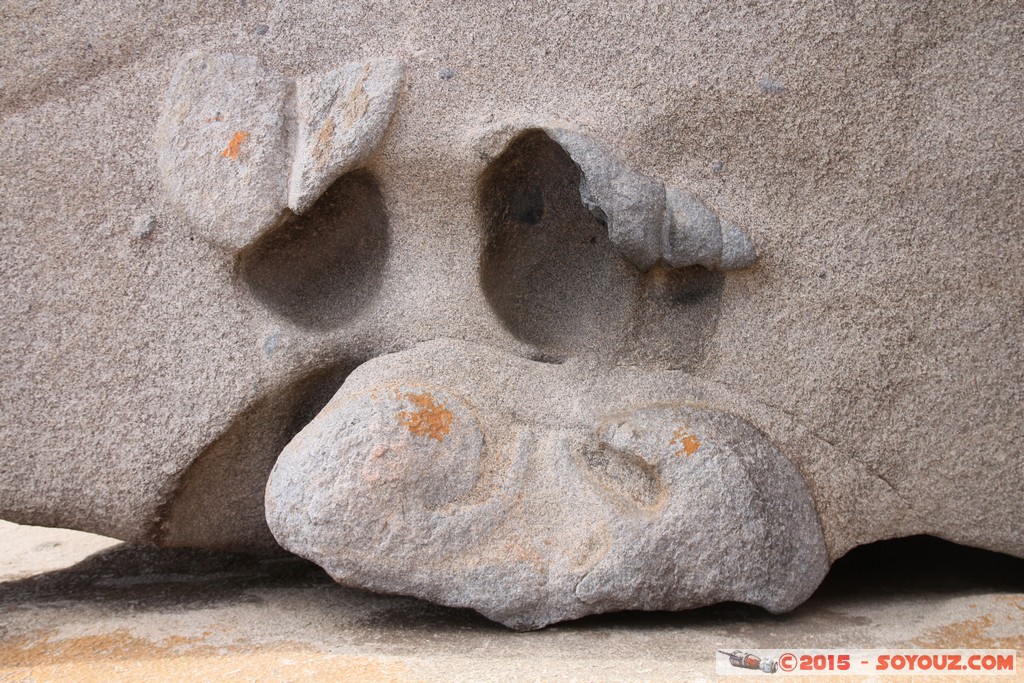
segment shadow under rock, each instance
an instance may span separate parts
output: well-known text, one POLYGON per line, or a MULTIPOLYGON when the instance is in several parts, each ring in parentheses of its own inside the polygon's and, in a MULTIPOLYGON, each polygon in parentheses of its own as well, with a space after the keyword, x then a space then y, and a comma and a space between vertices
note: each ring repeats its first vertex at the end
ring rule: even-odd
MULTIPOLYGON (((379 629, 440 633, 467 629, 502 632, 506 630, 467 609, 452 609, 401 596, 380 596, 336 585, 322 569, 295 556, 270 558, 193 549, 123 545, 98 552, 72 567, 0 584, 0 608, 73 601, 142 610, 196 609, 263 601, 254 591, 292 591, 309 596, 300 603, 323 613, 335 609, 346 612, 345 621, 370 624, 379 629)), ((723 626, 755 627, 829 614, 833 620, 835 605, 908 597, 947 598, 985 593, 1024 592, 1024 560, 926 537, 914 537, 870 544, 856 549, 835 563, 820 589, 803 605, 788 615, 773 615, 757 607, 729 602, 682 612, 622 612, 591 616, 549 627, 546 631, 580 632, 612 628, 647 629, 723 626)))
POLYGON ((159 610, 171 607, 199 608, 239 601, 247 601, 246 592, 254 588, 307 587, 332 584, 331 579, 319 567, 296 557, 262 557, 187 548, 165 548, 121 544, 99 552, 70 567, 14 581, 0 583, 0 608, 28 604, 39 605, 72 599, 79 602, 112 605, 123 604, 137 608, 159 610))
POLYGON ((632 611, 595 615, 564 623, 561 627, 589 628, 626 627, 634 629, 741 624, 754 625, 779 624, 798 619, 812 620, 818 615, 825 615, 833 624, 837 619, 861 621, 856 617, 843 617, 834 610, 837 606, 860 602, 869 603, 910 597, 944 599, 994 593, 1024 593, 1024 560, 1000 553, 960 545, 929 536, 913 536, 871 543, 854 549, 834 563, 824 581, 807 601, 791 612, 777 615, 755 606, 738 603, 723 603, 681 612, 652 612, 632 611))
POLYGON ((393 630, 441 631, 466 629, 503 631, 502 627, 469 610, 448 608, 405 596, 381 595, 336 584, 321 567, 294 555, 268 557, 191 548, 174 548, 121 544, 96 553, 73 566, 14 581, 0 582, 0 614, 6 609, 30 606, 34 608, 66 602, 102 606, 115 611, 129 610, 133 613, 207 609, 242 604, 260 604, 277 591, 300 596, 293 604, 322 613, 335 611, 340 621, 393 630))

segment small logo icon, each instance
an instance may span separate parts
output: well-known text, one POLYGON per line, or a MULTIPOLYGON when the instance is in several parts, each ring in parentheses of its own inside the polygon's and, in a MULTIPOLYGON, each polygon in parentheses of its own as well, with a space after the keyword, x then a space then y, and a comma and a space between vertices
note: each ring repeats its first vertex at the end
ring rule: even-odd
POLYGON ((755 670, 759 670, 765 673, 774 674, 778 669, 778 663, 774 660, 761 658, 749 653, 736 650, 731 652, 719 651, 718 652, 727 656, 731 665, 739 668, 755 670))
POLYGON ((795 655, 789 652, 785 652, 778 659, 778 666, 785 672, 790 672, 796 670, 797 660, 795 655))

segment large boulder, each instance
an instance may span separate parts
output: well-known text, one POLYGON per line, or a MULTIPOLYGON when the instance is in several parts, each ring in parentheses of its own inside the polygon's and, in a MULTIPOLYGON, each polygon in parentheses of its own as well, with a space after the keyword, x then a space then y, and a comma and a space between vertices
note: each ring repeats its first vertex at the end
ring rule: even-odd
POLYGON ((258 2, 150 8, 50 3, 5 9, 0 89, 0 220, 4 380, 0 416, 0 519, 93 531, 135 542, 274 552, 284 545, 317 559, 343 580, 475 607, 522 628, 588 611, 630 607, 680 607, 728 597, 785 610, 812 589, 826 564, 860 543, 920 532, 1024 557, 1024 366, 1023 107, 1024 19, 1011 3, 940 7, 862 2, 749 7, 570 4, 439 6, 400 1, 387 9, 324 1, 271 6, 258 2), (513 566, 515 549, 500 556, 500 535, 412 572, 406 563, 371 573, 367 559, 401 541, 409 563, 428 552, 414 547, 419 507, 394 537, 373 537, 385 497, 431 496, 435 484, 464 505, 465 472, 425 468, 421 489, 400 477, 359 508, 359 524, 324 507, 314 529, 279 506, 327 486, 302 473, 318 461, 338 474, 337 486, 356 486, 357 441, 404 444, 458 462, 516 456, 513 434, 487 441, 502 424, 545 441, 520 461, 544 485, 508 511, 530 544, 553 538, 543 587, 537 569, 500 576, 499 586, 528 595, 530 609, 490 604, 463 563, 486 557, 492 569, 513 566), (538 531, 566 514, 548 494, 561 488, 607 528, 607 558, 573 590, 575 536, 538 531), (437 442, 381 417, 415 410, 413 381, 450 397, 456 419, 480 400, 476 430, 437 442), (680 421, 715 434, 693 456, 672 460, 663 431, 680 421), (634 522, 654 488, 624 473, 632 466, 662 477, 666 506, 651 530, 634 522), (635 426, 637 438, 605 459, 599 445, 612 414, 635 426), (352 393, 388 378, 409 391, 361 404, 352 393), (687 500, 725 506, 739 536, 726 534, 687 500), (323 453, 289 442, 305 428, 325 435, 323 453), (354 424, 336 425, 322 409, 335 394, 354 424), (286 446, 271 488, 273 534, 267 523, 263 489, 286 446), (312 544, 359 538, 365 554, 312 544), (459 572, 461 585, 437 592, 443 571, 459 572), (768 542, 792 526, 792 547, 768 542), (630 571, 666 572, 660 585, 630 571))
MULTIPOLYGON (((341 390, 281 453, 267 485, 266 512, 271 530, 282 546, 323 566, 341 583, 469 607, 514 628, 535 628, 556 621, 617 609, 680 609, 729 600, 759 604, 773 611, 788 611, 808 597, 826 573, 829 555, 811 494, 797 466, 814 457, 842 457, 800 433, 791 422, 764 409, 753 412, 769 433, 735 414, 745 407, 723 390, 674 371, 601 370, 574 362, 557 365, 530 361, 469 344, 441 340, 367 362, 349 376, 341 390)), ((843 521, 825 518, 826 528, 843 521)))

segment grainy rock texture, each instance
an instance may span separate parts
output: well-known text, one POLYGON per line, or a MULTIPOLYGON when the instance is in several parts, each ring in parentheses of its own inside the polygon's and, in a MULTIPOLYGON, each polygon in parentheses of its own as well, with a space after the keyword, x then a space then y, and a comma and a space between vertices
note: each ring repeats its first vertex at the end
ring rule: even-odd
POLYGON ((403 70, 393 58, 346 65, 336 70, 299 79, 298 84, 261 66, 256 57, 219 54, 190 56, 177 68, 167 93, 156 136, 158 162, 168 200, 210 242, 236 253, 287 219, 286 206, 299 215, 307 212, 320 195, 340 176, 361 166, 373 155, 390 122, 396 103, 403 70))
MULTIPOLYGON (((277 456, 361 363, 443 337, 479 345, 516 372, 487 367, 478 382, 492 394, 570 400, 575 393, 639 396, 601 377, 649 378, 661 402, 702 406, 698 390, 716 394, 706 404, 765 435, 763 463, 793 464, 811 496, 829 560, 874 539, 919 533, 1024 556, 1024 360, 1024 196, 1024 20, 1015 2, 929 5, 867 1, 760 5, 615 3, 430 5, 398 1, 384 13, 364 3, 247 1, 243 4, 79 5, 51 2, 5 6, 0 40, 0 207, 3 409, 0 413, 0 517, 18 522, 79 528, 133 541, 270 551, 278 548, 264 521, 264 487, 277 456), (344 172, 299 216, 287 209, 300 128, 294 86, 347 66, 401 62, 392 121, 352 172, 344 172), (720 265, 756 245, 757 263, 736 271, 625 259, 605 220, 584 206, 586 168, 550 132, 581 135, 642 181, 670 217, 709 238, 691 245, 692 232, 663 234, 687 260, 720 265)), ((604 411, 576 419, 554 407, 540 434, 589 424, 604 411)), ((455 370, 435 386, 476 405, 455 370)), ((710 583, 681 593, 715 600, 710 583)), ((381 76, 380 99, 390 103, 392 77, 381 76)), ((552 446, 536 462, 554 462, 562 451, 552 446)), ((770 529, 778 518, 766 507, 760 522, 770 529)), ((478 417, 486 448, 489 410, 478 417)))
POLYGON ((536 628, 553 622, 616 609, 679 609, 732 600, 762 605, 773 611, 789 610, 807 598, 825 575, 829 561, 812 499, 796 468, 751 423, 706 404, 710 394, 699 385, 691 394, 673 372, 597 371, 573 363, 554 365, 532 362, 465 343, 435 342, 366 363, 348 377, 343 388, 281 454, 267 484, 266 511, 271 530, 283 547, 322 565, 341 583, 471 608, 514 628, 536 628))
POLYGON ((376 150, 386 131, 395 109, 402 77, 401 65, 394 59, 350 64, 326 74, 300 79, 297 86, 298 145, 291 172, 288 206, 297 214, 305 213, 326 188, 339 177, 365 163, 376 150))
POLYGON ((219 54, 208 57, 194 55, 185 60, 174 73, 156 135, 158 163, 166 194, 183 216, 211 241, 236 251, 281 221, 287 198, 287 178, 290 154, 286 115, 290 83, 285 77, 261 67, 258 58, 219 54))
POLYGON ((566 151, 580 170, 580 193, 583 204, 607 226, 610 239, 620 253, 640 270, 647 271, 659 262, 674 268, 698 265, 713 269, 729 270, 751 266, 756 259, 756 253, 748 237, 734 224, 723 225, 717 215, 699 200, 675 188, 669 188, 629 168, 591 140, 577 133, 561 130, 550 130, 546 133, 566 151))

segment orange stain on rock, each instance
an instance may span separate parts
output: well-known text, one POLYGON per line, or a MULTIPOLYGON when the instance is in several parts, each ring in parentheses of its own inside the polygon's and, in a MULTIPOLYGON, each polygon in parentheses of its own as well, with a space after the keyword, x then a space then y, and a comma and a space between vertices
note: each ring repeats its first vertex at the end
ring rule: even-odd
POLYGON ((454 421, 454 415, 442 404, 438 403, 429 392, 405 394, 404 398, 416 408, 410 411, 401 411, 398 415, 399 423, 407 428, 412 435, 425 437, 441 442, 449 432, 454 421))
POLYGON ((685 425, 676 429, 670 442, 670 445, 682 447, 674 453, 678 457, 685 455, 688 457, 693 455, 702 445, 701 441, 693 434, 689 430, 685 425))
POLYGON ((249 137, 250 133, 248 131, 240 130, 235 132, 227 147, 222 151, 222 157, 232 160, 237 160, 239 155, 241 144, 249 137))
POLYGON ((317 168, 321 169, 324 168, 330 159, 330 154, 336 126, 334 118, 328 117, 321 129, 318 135, 316 144, 313 151, 313 155, 317 161, 317 168))
POLYGON ((197 636, 175 635, 156 641, 132 635, 127 629, 120 628, 109 632, 61 639, 52 632, 36 632, 5 638, 0 644, 0 680, 74 681, 78 683, 106 683, 110 681, 174 681, 211 680, 308 681, 312 683, 335 683, 422 680, 413 676, 402 663, 384 658, 372 658, 323 652, 313 645, 289 641, 266 643, 258 647, 246 642, 214 645, 204 642, 211 632, 197 636))
POLYGON ((934 649, 957 648, 1002 649, 1024 649, 1024 636, 1005 632, 1000 627, 1010 621, 1005 615, 993 614, 984 614, 975 618, 949 624, 933 629, 912 642, 919 647, 934 649))
POLYGON ((42 664, 96 660, 126 660, 157 656, 169 656, 184 646, 195 653, 216 654, 217 649, 206 645, 201 642, 212 633, 206 632, 199 637, 171 636, 158 643, 131 635, 127 629, 119 628, 106 633, 53 640, 52 633, 37 633, 5 641, 0 648, 0 671, 10 667, 27 667, 42 664))
POLYGON ((344 113, 344 121, 346 128, 352 128, 358 120, 364 116, 369 106, 369 98, 364 88, 364 84, 369 74, 370 68, 370 64, 365 64, 351 92, 348 97, 347 107, 344 113))

